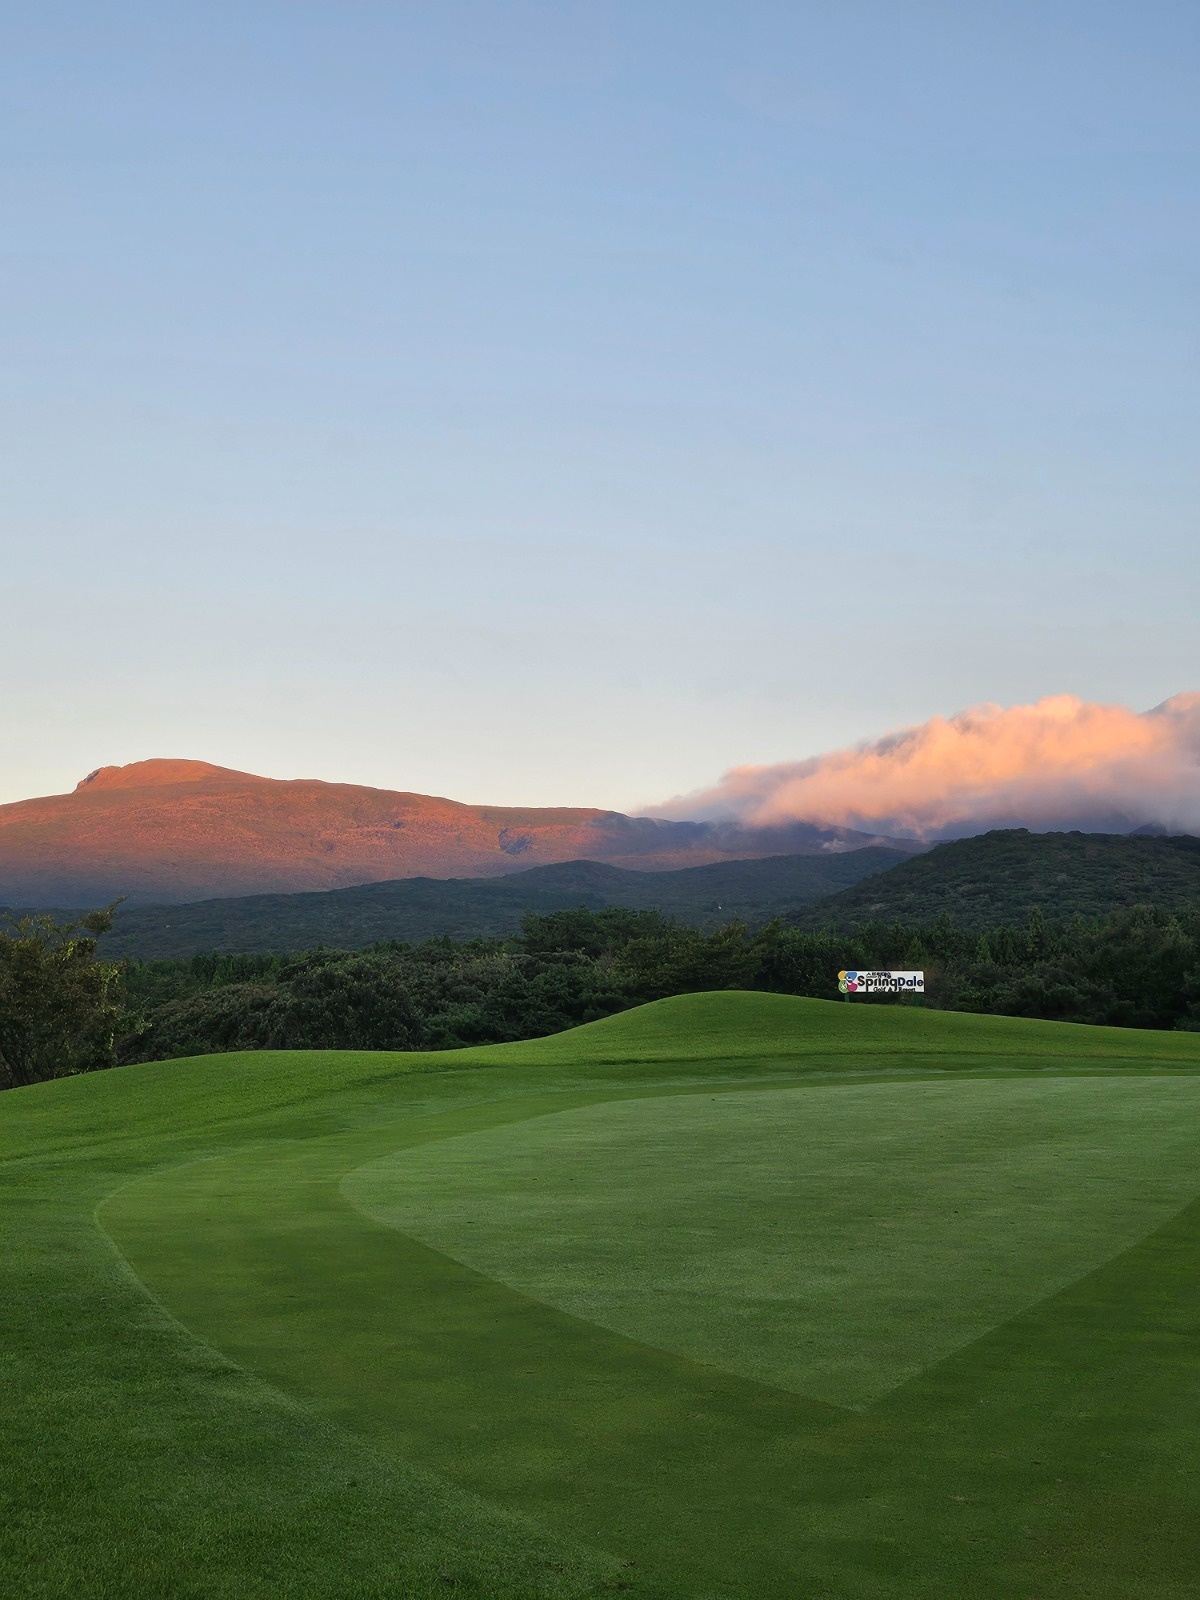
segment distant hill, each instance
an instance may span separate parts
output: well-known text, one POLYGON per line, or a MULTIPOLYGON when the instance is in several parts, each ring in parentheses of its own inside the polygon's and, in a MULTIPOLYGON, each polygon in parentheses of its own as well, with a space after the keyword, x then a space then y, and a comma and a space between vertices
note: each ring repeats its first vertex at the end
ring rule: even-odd
POLYGON ((1093 917, 1131 905, 1150 904, 1169 909, 1200 906, 1200 838, 1032 832, 1022 829, 997 831, 940 845, 878 876, 867 877, 790 918, 804 928, 832 927, 846 931, 873 919, 925 926, 943 913, 966 928, 983 931, 1004 922, 1024 922, 1036 906, 1049 918, 1093 917))
POLYGON ((192 761, 151 761, 97 770, 69 794, 0 805, 0 904, 32 906, 94 905, 125 894, 133 904, 185 902, 211 897, 327 889, 424 875, 435 878, 499 876, 538 864, 583 859, 643 870, 661 870, 784 854, 822 855, 878 844, 919 851, 916 841, 889 841, 849 830, 798 823, 771 829, 748 829, 736 824, 669 821, 582 808, 489 807, 408 793, 312 780, 275 780, 192 761))
POLYGON ((513 934, 526 911, 544 912, 583 906, 596 910, 614 906, 661 910, 693 926, 713 927, 737 918, 756 923, 791 911, 867 873, 876 873, 906 859, 901 852, 872 846, 858 851, 722 863, 664 872, 633 871, 585 860, 532 868, 500 878, 454 879, 413 878, 324 892, 214 899, 191 904, 123 909, 104 944, 105 954, 143 958, 186 956, 205 951, 254 953, 298 951, 320 945, 351 950, 386 939, 413 942, 439 935, 460 939, 513 934))

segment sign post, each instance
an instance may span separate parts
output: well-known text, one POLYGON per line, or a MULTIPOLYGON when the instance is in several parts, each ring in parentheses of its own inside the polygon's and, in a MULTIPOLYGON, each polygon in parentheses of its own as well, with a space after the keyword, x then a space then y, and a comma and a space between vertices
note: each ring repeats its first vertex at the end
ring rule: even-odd
POLYGON ((838 990, 848 1002, 853 994, 923 994, 925 989, 925 975, 923 970, 894 971, 890 970, 871 971, 843 970, 838 973, 838 990))

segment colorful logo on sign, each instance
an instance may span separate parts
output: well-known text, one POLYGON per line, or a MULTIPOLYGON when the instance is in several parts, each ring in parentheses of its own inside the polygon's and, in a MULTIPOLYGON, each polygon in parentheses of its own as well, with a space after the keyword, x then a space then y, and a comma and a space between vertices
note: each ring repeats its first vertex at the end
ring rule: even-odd
POLYGON ((838 989, 842 995, 887 993, 896 994, 912 993, 923 994, 925 987, 924 971, 916 970, 897 971, 893 970, 864 971, 847 969, 838 972, 838 989))

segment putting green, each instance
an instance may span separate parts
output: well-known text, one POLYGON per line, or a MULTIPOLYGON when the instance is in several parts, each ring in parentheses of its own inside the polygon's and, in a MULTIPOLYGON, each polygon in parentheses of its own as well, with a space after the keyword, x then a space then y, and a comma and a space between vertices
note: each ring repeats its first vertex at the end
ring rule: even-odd
POLYGON ((625 1101, 553 1114, 392 1154, 347 1176, 341 1190, 361 1211, 534 1298, 634 1339, 833 1404, 859 1408, 1140 1240, 1200 1191, 1200 1080, 1060 1078, 844 1085, 625 1101))
POLYGON ((1194 1600, 1200 1557, 1200 1476, 1193 1463, 1200 1388, 1199 1039, 736 994, 666 1001, 550 1040, 439 1055, 267 1052, 133 1067, 0 1095, 0 1344, 5 1360, 0 1592, 32 1600, 429 1600, 455 1592, 482 1600, 588 1600, 619 1591, 652 1600, 1144 1600, 1194 1600))

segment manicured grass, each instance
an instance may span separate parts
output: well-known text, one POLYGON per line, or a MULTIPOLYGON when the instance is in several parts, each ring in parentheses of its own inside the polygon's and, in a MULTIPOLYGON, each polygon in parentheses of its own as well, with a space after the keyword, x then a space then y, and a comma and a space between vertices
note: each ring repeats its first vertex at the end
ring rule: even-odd
POLYGON ((451 1055, 249 1055, 139 1067, 0 1096, 0 1218, 6 1249, 0 1335, 6 1366, 0 1592, 40 1597, 561 1595, 894 1597, 899 1600, 1192 1596, 1200 1503, 1191 1450, 1200 1383, 1199 1039, 733 994, 666 1001, 558 1038, 451 1055))
POLYGON ((1095 1078, 839 1084, 614 1102, 544 1116, 391 1154, 346 1176, 341 1192, 366 1213, 539 1300, 649 1344, 833 1404, 861 1407, 1145 1237, 1195 1195, 1200 1144, 1200 1078, 1141 1078, 1117 1082, 1095 1078))
POLYGON ((564 1066, 692 1061, 706 1065, 725 1060, 801 1057, 809 1070, 819 1070, 827 1057, 840 1069, 856 1064, 907 1070, 927 1063, 958 1070, 976 1066, 975 1057, 1002 1057, 1015 1068, 1039 1069, 1054 1061, 1082 1069, 1108 1062, 1200 1066, 1200 1036, 1187 1033, 1153 1032, 938 1011, 917 1006, 893 1006, 809 1000, 754 992, 724 992, 674 997, 549 1038, 455 1053, 456 1059, 564 1066))

